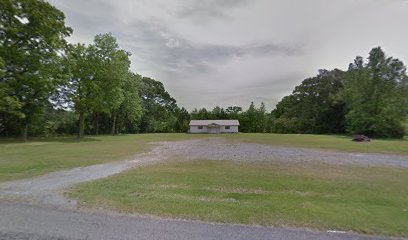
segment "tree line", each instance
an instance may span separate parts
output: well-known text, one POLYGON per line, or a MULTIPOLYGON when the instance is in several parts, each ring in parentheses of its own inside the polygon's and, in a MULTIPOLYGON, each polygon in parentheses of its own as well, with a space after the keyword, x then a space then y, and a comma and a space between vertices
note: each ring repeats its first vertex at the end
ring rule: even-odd
POLYGON ((379 46, 370 51, 368 59, 358 56, 349 66, 348 70, 319 70, 317 76, 306 79, 293 90, 292 94, 284 97, 271 112, 267 111, 264 102, 258 107, 252 102, 246 110, 239 106, 223 108, 216 106, 211 111, 204 108, 196 109, 189 113, 185 108, 180 108, 175 100, 166 90, 161 82, 130 71, 130 59, 131 53, 120 47, 115 37, 109 33, 96 35, 92 44, 70 44, 66 40, 74 31, 65 25, 65 14, 44 0, 0 0, 0 136, 36 136, 69 135, 77 134, 81 137, 88 134, 147 133, 154 132, 187 132, 190 119, 239 119, 241 132, 307 133, 352 134, 358 133, 376 137, 403 137, 404 129, 402 124, 408 113, 408 79, 405 66, 400 60, 387 56, 379 46))

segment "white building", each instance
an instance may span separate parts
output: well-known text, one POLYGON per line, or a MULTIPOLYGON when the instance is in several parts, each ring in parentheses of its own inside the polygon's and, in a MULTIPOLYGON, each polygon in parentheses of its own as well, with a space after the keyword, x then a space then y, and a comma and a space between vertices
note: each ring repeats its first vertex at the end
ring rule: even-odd
POLYGON ((212 133, 216 134, 221 133, 238 133, 239 121, 237 120, 191 120, 189 125, 190 127, 190 133, 212 133))

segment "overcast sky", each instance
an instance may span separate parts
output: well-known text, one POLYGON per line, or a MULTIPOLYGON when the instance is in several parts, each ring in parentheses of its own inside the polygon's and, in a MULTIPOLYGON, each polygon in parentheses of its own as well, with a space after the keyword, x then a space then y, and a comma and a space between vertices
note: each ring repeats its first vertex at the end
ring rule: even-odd
POLYGON ((91 43, 95 34, 110 32, 117 38, 121 47, 132 53, 132 70, 142 75, 151 77, 164 83, 166 88, 179 104, 190 110, 201 107, 213 108, 216 104, 222 107, 237 105, 247 108, 252 100, 258 105, 263 101, 269 110, 305 78, 316 75, 318 69, 346 68, 357 54, 366 57, 372 47, 381 46, 387 54, 408 62, 408 0, 232 0, 48 0, 65 13, 67 25, 74 29, 73 35, 69 40, 73 42, 91 43))

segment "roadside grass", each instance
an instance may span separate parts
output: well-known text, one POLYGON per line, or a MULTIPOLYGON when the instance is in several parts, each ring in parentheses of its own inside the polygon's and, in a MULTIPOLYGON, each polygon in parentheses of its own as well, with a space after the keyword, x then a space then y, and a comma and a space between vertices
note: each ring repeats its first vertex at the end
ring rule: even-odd
POLYGON ((113 161, 122 160, 129 158, 138 153, 149 151, 153 146, 147 142, 171 141, 196 138, 201 136, 182 134, 138 134, 136 135, 102 136, 93 136, 80 139, 73 137, 43 138, 38 138, 25 142, 14 139, 0 139, 0 181, 5 181, 31 177, 55 171, 77 167, 86 166, 113 161))
POLYGON ((221 135, 229 139, 237 141, 263 144, 278 145, 292 147, 316 148, 319 149, 332 149, 341 151, 352 152, 383 153, 408 155, 408 137, 401 139, 374 139, 370 142, 352 142, 350 136, 340 135, 323 135, 301 134, 279 134, 247 133, 240 133, 238 134, 221 135))
POLYGON ((361 233, 400 236, 408 236, 408 169, 399 168, 340 166, 319 163, 301 164, 290 164, 254 163, 246 164, 229 161, 217 161, 201 160, 199 161, 177 161, 133 169, 106 179, 81 184, 74 187, 67 193, 68 197, 79 199, 80 205, 93 208, 101 207, 127 213, 150 214, 166 217, 232 223, 252 224, 270 226, 287 226, 350 231, 361 233))

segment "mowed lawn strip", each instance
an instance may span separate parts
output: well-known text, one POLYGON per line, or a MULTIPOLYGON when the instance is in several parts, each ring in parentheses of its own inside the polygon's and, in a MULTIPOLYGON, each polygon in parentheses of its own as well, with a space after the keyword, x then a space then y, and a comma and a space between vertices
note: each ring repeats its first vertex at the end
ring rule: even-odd
POLYGON ((246 142, 293 147, 297 147, 312 148, 330 150, 330 149, 349 152, 381 153, 390 154, 408 155, 408 138, 406 137, 402 139, 374 139, 370 142, 355 142, 351 141, 352 137, 343 135, 324 135, 302 134, 277 134, 269 133, 271 134, 257 133, 241 133, 237 134, 222 135, 233 141, 246 142))
POLYGON ((55 171, 77 167, 86 166, 113 161, 124 160, 130 158, 136 154, 147 151, 154 146, 148 142, 183 140, 200 137, 200 135, 176 134, 136 134, 134 135, 106 136, 101 136, 87 137, 83 139, 79 139, 75 137, 69 137, 36 139, 24 142, 8 139, 0 139, 0 181, 6 181, 35 176, 55 171))
POLYGON ((199 160, 195 161, 165 163, 131 170, 110 178, 82 184, 75 187, 68 193, 69 197, 79 199, 82 205, 90 207, 103 207, 126 213, 152 214, 160 216, 220 222, 282 226, 308 227, 326 230, 326 229, 352 231, 362 233, 401 236, 408 236, 408 170, 403 168, 361 167, 338 166, 316 163, 306 165, 280 164, 242 164, 229 161, 220 161, 199 160))

